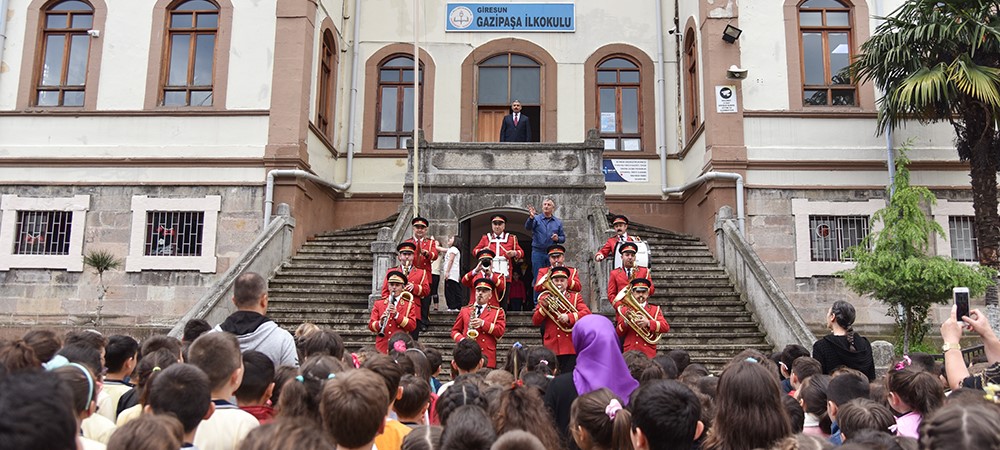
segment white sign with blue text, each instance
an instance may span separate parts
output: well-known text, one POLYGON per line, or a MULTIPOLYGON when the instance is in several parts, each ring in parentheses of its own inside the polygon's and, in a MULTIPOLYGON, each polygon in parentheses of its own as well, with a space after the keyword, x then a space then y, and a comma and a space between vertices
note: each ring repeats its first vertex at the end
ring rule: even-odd
POLYGON ((575 4, 571 3, 448 3, 446 32, 571 32, 575 32, 575 4))

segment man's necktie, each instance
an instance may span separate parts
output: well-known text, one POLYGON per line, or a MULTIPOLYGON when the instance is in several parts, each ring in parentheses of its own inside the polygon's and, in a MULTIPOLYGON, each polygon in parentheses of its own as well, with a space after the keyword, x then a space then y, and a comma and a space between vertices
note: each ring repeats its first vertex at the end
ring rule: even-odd
POLYGON ((475 316, 475 318, 478 318, 480 315, 482 311, 482 307, 481 305, 476 307, 475 316))
POLYGON ((519 114, 515 114, 514 117, 514 125, 517 126, 519 117, 519 114))

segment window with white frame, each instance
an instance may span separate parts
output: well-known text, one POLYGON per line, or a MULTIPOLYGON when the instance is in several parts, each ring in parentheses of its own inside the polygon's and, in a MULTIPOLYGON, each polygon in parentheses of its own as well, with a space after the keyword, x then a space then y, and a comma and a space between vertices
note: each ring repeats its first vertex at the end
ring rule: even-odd
POLYGON ((13 195, 3 195, 0 199, 0 208, 2 215, 0 222, 0 270, 8 270, 12 268, 30 268, 63 269, 70 271, 83 271, 82 257, 83 235, 86 213, 89 209, 90 195, 82 195, 66 198, 32 198, 13 195))
POLYGON ((795 225, 795 276, 801 278, 816 276, 827 276, 854 266, 853 262, 844 259, 844 251, 857 244, 870 233, 877 231, 871 221, 871 215, 885 206, 885 200, 875 199, 862 202, 847 202, 813 201, 806 199, 792 199, 792 213, 795 225))
POLYGON ((974 220, 974 216, 949 216, 949 225, 948 229, 949 241, 951 245, 951 256, 954 260, 966 262, 978 262, 978 242, 974 220))
POLYGON ((130 252, 126 260, 126 271, 157 270, 197 270, 208 273, 215 272, 217 259, 215 253, 218 216, 221 206, 221 196, 207 196, 203 198, 151 198, 147 196, 134 196, 132 200, 132 219, 130 252))

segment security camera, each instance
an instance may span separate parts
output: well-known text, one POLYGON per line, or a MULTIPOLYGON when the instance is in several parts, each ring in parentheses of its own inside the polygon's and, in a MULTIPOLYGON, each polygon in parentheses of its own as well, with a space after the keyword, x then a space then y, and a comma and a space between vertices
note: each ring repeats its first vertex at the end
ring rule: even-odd
POLYGON ((727 78, 734 80, 741 80, 746 79, 748 75, 748 69, 743 69, 733 64, 727 71, 727 78))
POLYGON ((90 37, 95 38, 99 38, 101 33, 100 30, 92 29, 90 30, 88 30, 87 33, 90 37))
POLYGON ((677 27, 676 26, 667 31, 668 34, 673 35, 677 33, 678 31, 677 27))

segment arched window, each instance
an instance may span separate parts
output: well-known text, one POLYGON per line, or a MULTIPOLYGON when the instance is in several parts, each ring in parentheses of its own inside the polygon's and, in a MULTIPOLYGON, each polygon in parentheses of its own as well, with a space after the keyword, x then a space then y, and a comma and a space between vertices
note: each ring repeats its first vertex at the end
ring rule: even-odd
POLYGON ((629 58, 618 55, 606 59, 597 65, 598 115, 600 134, 604 141, 606 150, 642 151, 641 133, 642 129, 640 95, 641 80, 639 66, 629 58))
POLYGON ((328 138, 332 138, 332 121, 335 105, 334 99, 338 51, 333 33, 327 28, 323 33, 320 57, 320 68, 317 97, 317 128, 328 138))
POLYGON ((521 113, 529 118, 533 124, 531 142, 539 141, 541 110, 541 64, 529 57, 514 53, 503 53, 489 58, 478 64, 478 84, 477 88, 478 106, 478 133, 477 140, 481 142, 496 142, 499 138, 499 132, 503 117, 509 112, 512 101, 519 100, 523 108, 521 113))
POLYGON ((685 34, 684 39, 684 83, 686 126, 686 136, 689 140, 694 134, 701 124, 700 107, 699 79, 698 70, 698 58, 696 36, 693 28, 689 28, 685 34))
POLYGON ((168 11, 162 80, 162 90, 160 102, 163 106, 212 106, 215 69, 216 38, 219 31, 219 5, 207 0, 189 0, 175 3, 168 11))
POLYGON ((798 5, 798 17, 801 51, 803 90, 803 105, 822 106, 853 106, 858 104, 857 89, 849 74, 849 65, 853 55, 853 45, 851 8, 843 2, 836 0, 806 0, 798 5))
POLYGON ((33 102, 35 106, 65 106, 80 107, 84 106, 91 38, 87 32, 93 28, 94 8, 87 2, 76 0, 68 0, 54 3, 45 10, 42 22, 42 53, 41 66, 37 76, 36 94, 33 102))
MULTIPOLYGON (((414 82, 413 65, 413 60, 412 56, 398 55, 389 58, 379 65, 378 72, 377 128, 376 149, 405 149, 406 139, 412 138, 413 126, 413 100, 414 96, 413 87, 414 82)), ((421 90, 421 103, 423 95, 423 65, 421 64, 419 79, 421 90)))

